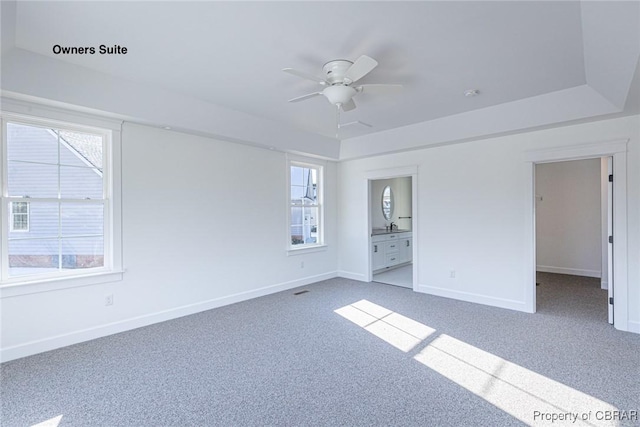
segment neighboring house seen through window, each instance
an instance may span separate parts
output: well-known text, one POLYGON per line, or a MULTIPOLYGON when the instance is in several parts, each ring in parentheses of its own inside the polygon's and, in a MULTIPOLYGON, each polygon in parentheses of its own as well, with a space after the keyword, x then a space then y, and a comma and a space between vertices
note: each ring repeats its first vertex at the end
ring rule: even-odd
POLYGON ((44 125, 40 122, 30 123, 26 120, 22 122, 3 121, 4 130, 3 145, 4 155, 3 160, 4 180, 2 189, 3 211, 9 213, 8 223, 2 222, 3 234, 2 279, 6 281, 18 277, 40 276, 45 277, 66 276, 101 270, 108 265, 110 236, 104 231, 109 230, 110 210, 108 171, 104 167, 110 164, 108 157, 109 132, 82 130, 44 125))
POLYGON ((29 232, 29 202, 10 202, 11 209, 10 210, 11 214, 10 221, 10 232, 29 232))
POLYGON ((317 246, 323 244, 322 215, 322 167, 318 165, 294 162, 290 162, 290 184, 289 188, 290 200, 289 234, 290 248, 300 248, 310 246, 317 246))

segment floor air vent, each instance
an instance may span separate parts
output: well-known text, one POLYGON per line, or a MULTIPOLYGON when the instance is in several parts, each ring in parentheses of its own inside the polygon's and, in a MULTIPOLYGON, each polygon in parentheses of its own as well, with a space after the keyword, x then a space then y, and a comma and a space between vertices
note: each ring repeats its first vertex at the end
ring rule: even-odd
POLYGON ((310 292, 307 290, 300 290, 302 291, 295 292, 294 295, 299 295, 310 292))

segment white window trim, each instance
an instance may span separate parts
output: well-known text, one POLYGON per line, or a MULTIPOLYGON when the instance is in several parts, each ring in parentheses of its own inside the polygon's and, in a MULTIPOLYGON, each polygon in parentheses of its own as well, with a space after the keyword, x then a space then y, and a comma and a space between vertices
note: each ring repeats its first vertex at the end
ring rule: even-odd
POLYGON ((23 233, 29 232, 30 228, 30 203, 27 201, 18 201, 14 200, 10 202, 11 207, 9 210, 9 222, 10 232, 15 233, 23 233), (15 215, 26 215, 27 219, 27 225, 26 229, 15 229, 15 215), (20 213, 16 214, 13 209, 13 203, 25 203, 27 206, 27 213, 20 213))
POLYGON ((286 248, 288 256, 320 251, 326 250, 327 246, 325 242, 325 208, 324 203, 325 181, 325 174, 326 162, 310 159, 305 157, 288 154, 286 157, 286 210, 287 214, 286 227, 286 248), (291 166, 314 168, 318 170, 318 185, 317 189, 318 203, 318 224, 319 230, 317 243, 299 244, 301 245, 291 245, 291 166))
MULTIPOLYGON (((0 298, 10 297, 67 288, 91 285, 122 280, 123 267, 122 248, 122 232, 121 135, 122 121, 92 115, 24 101, 1 98, 2 109, 0 116, 4 141, 6 141, 6 130, 5 121, 20 122, 32 125, 49 126, 67 129, 108 135, 111 143, 105 144, 104 180, 106 200, 105 205, 109 212, 105 217, 104 231, 105 241, 105 266, 80 272, 61 272, 52 274, 8 278, 8 257, 4 257, 8 250, 8 239, 3 237, 0 247, 0 260, 2 264, 2 277, 0 277, 0 298)), ((7 197, 7 178, 4 166, 6 155, 6 144, 2 144, 3 148, 0 152, 0 188, 2 199, 1 207, 3 220, 2 227, 7 231, 8 211, 9 201, 24 201, 7 197)))

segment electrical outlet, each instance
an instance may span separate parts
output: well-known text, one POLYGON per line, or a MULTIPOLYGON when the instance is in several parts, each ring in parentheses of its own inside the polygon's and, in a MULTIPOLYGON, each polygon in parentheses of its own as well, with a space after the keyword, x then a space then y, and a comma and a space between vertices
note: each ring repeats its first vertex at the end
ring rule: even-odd
POLYGON ((114 304, 114 298, 113 294, 110 294, 105 297, 105 306, 110 306, 114 304))
POLYGON ((454 278, 456 277, 456 271, 454 270, 450 270, 450 272, 449 277, 453 279, 454 278))

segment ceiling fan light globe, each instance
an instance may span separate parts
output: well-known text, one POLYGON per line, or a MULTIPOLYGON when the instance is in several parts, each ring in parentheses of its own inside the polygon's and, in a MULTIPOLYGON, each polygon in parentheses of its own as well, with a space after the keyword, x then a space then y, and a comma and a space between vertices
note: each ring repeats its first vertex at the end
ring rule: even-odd
POLYGON ((345 104, 350 101, 357 92, 355 89, 349 86, 335 85, 337 86, 330 86, 326 88, 322 91, 323 95, 329 100, 329 102, 335 105, 338 104, 345 104))

